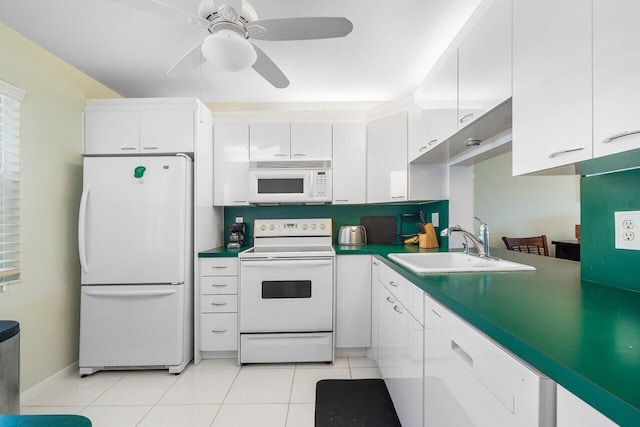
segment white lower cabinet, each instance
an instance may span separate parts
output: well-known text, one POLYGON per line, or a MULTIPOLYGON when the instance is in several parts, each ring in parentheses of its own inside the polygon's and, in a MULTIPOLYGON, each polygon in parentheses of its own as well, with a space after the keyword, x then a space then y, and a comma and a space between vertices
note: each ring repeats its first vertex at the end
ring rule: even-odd
POLYGON ((199 263, 200 270, 198 299, 195 306, 200 308, 196 315, 196 363, 198 363, 202 352, 220 352, 237 351, 238 341, 237 291, 238 287, 238 266, 236 258, 226 257, 218 258, 200 258, 199 263))
MULTIPOLYGON (((396 273, 379 261, 373 260, 374 272, 372 280, 376 300, 372 302, 375 314, 373 345, 379 368, 393 402, 401 424, 405 427, 422 426, 423 420, 423 343, 424 329, 420 321, 415 318, 407 307, 411 305, 408 301, 401 300, 397 295, 397 289, 387 289, 388 282, 384 283, 375 277, 375 269, 379 269, 381 276, 391 277, 396 273)), ((394 278, 393 283, 399 283, 398 278, 394 278)), ((423 301, 420 295, 420 307, 423 301)), ((419 317, 422 321, 422 310, 419 317)), ((407 298, 411 294, 404 294, 407 298)))
POLYGON ((521 362, 471 326, 425 294, 425 348, 424 367, 425 377, 424 386, 425 426, 555 426, 555 383, 521 362))
POLYGON ((608 418, 598 411, 561 386, 557 386, 557 427, 573 427, 577 426, 584 427, 612 427, 617 425, 608 418))
POLYGON ((337 255, 336 304, 336 348, 367 348, 371 346, 371 255, 337 255))

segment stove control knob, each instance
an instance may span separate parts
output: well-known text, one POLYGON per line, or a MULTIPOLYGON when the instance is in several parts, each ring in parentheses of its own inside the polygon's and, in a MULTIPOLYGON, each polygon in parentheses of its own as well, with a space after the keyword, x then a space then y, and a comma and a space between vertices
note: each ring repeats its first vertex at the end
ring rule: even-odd
POLYGON ((266 226, 267 225, 263 224, 260 226, 260 230, 264 231, 265 229, 266 231, 266 226))
POLYGON ((303 230, 305 230, 309 227, 308 226, 307 224, 303 224, 302 226, 303 230))
POLYGON ((275 225, 273 224, 272 223, 269 227, 270 230, 274 230, 275 229, 275 225))
POLYGON ((325 229, 325 224, 320 224, 320 229, 324 229, 323 230, 325 229))
POLYGON ((312 230, 315 230, 316 228, 316 224, 312 224, 311 227, 312 230))

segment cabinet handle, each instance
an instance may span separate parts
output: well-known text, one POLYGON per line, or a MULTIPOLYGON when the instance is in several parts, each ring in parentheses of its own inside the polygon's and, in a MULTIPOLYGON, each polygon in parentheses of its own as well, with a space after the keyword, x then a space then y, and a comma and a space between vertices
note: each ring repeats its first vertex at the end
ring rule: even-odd
POLYGON ((144 147, 141 149, 146 150, 157 150, 160 148, 158 147, 144 147))
POLYGON ((640 130, 632 130, 630 131, 626 131, 609 137, 602 141, 602 143, 607 143, 612 142, 618 139, 637 134, 640 134, 640 130))
POLYGON ((455 355, 457 355, 459 359, 463 361, 469 368, 473 369, 473 359, 463 348, 458 345, 455 341, 451 340, 451 349, 455 355))
POLYGON ((399 195, 401 196, 392 196, 391 199, 401 199, 406 197, 403 195, 399 195))
POLYGON ((572 148, 559 151, 552 153, 547 157, 552 158, 553 158, 559 155, 565 154, 573 152, 580 151, 584 149, 584 147, 575 147, 577 148, 572 148))
POLYGON ((245 203, 248 201, 244 200, 232 200, 232 203, 245 203))
POLYGON ((398 287, 398 285, 393 282, 395 281, 389 281, 389 284, 394 287, 398 287))
POLYGON ((429 141, 428 145, 430 146, 438 142, 438 139, 434 139, 430 141, 429 141))
POLYGON ((307 155, 303 153, 297 153, 292 155, 295 157, 306 157, 307 155))
POLYGON ((419 150, 420 152, 428 148, 428 145, 427 145, 420 147, 419 150))
POLYGON ((430 310, 436 315, 441 318, 442 316, 436 311, 432 309, 430 310))
POLYGON ((139 148, 135 147, 121 147, 121 150, 126 151, 136 150, 139 148))
POLYGON ((386 299, 388 302, 393 304, 394 303, 396 302, 390 297, 387 297, 386 299))
POLYGON ((376 261, 373 261, 373 265, 377 266, 380 264, 376 261))
POLYGON ((227 305, 227 302, 220 303, 212 302, 211 305, 216 306, 223 306, 227 305))
POLYGON ((394 305, 394 310, 398 313, 402 314, 403 312, 397 305, 395 307, 394 305))
POLYGON ((337 199, 334 201, 339 202, 347 202, 350 200, 348 199, 337 199))
POLYGON ((474 115, 474 113, 470 113, 463 115, 459 120, 460 123, 462 123, 466 121, 468 119, 473 117, 474 115))
POLYGON ((227 329, 215 330, 217 329, 212 329, 211 332, 216 333, 223 333, 227 332, 227 329))
POLYGON ((228 267, 226 266, 211 266, 211 268, 216 269, 225 269, 228 267))
POLYGON ((279 153, 274 155, 276 157, 288 157, 288 155, 283 153, 279 153))
POLYGON ((227 284, 211 284, 211 286, 216 287, 226 287, 229 285, 227 284))

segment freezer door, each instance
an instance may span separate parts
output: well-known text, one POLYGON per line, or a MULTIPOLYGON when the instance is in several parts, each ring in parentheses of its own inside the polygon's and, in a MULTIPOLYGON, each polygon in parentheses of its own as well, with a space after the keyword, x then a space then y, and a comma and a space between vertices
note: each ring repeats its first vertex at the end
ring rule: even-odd
POLYGON ((191 189, 191 160, 181 156, 163 157, 126 157, 84 158, 83 187, 79 218, 79 247, 82 270, 81 284, 131 284, 154 283, 182 283, 185 279, 185 256, 190 210, 188 199, 191 189))
POLYGON ((131 367, 152 366, 171 366, 180 365, 184 356, 183 340, 184 314, 184 285, 140 285, 136 286, 82 286, 81 301, 80 345, 79 368, 131 367))

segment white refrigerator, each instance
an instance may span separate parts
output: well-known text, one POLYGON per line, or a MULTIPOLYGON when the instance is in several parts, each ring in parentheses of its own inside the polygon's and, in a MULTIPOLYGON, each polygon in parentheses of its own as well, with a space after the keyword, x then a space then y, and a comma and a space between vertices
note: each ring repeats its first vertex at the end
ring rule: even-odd
POLYGON ((124 157, 85 157, 83 172, 83 190, 80 204, 78 232, 81 270, 81 299, 79 369, 82 376, 106 369, 168 369, 172 373, 180 373, 192 359, 193 352, 192 191, 192 161, 188 156, 180 154, 174 156, 124 157))

